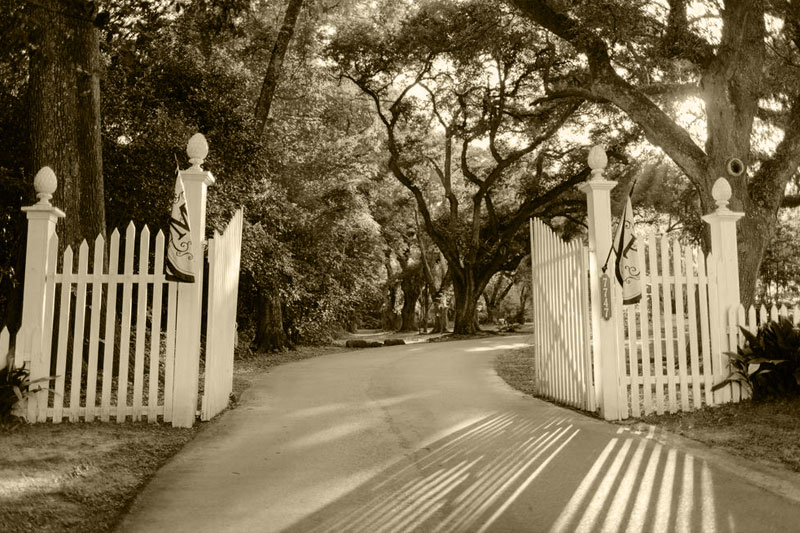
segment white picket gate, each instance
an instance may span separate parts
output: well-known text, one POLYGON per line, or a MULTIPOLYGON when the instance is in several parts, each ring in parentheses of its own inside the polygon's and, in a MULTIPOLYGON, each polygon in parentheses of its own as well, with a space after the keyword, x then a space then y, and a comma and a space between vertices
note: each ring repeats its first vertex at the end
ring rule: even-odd
MULTIPOLYGON (((160 230, 153 241, 146 225, 138 234, 132 222, 127 228, 123 240, 115 229, 107 247, 102 235, 94 240, 92 250, 85 240, 79 246, 77 256, 69 246, 59 258, 55 223, 66 215, 49 203, 57 184, 54 172, 45 166, 33 181, 40 201, 23 209, 29 216, 22 326, 16 337, 15 366, 29 368, 31 379, 51 378, 48 386, 29 395, 26 410, 30 422, 93 421, 158 420, 189 428, 199 413, 205 421, 225 408, 231 387, 243 212, 239 211, 221 236, 218 232, 209 243, 209 303, 204 374, 200 374, 202 344, 203 260, 207 187, 216 181, 201 166, 209 149, 203 136, 197 133, 186 146, 192 168, 180 172, 185 187, 191 230, 195 283, 178 285, 165 279, 165 237, 160 230)), ((7 352, 8 336, 0 334, 0 351, 7 352)))
POLYGON ((723 352, 735 349, 740 339, 736 325, 744 323, 743 310, 729 316, 727 310, 740 305, 736 232, 736 222, 745 214, 727 208, 732 192, 728 181, 719 177, 711 192, 717 208, 702 219, 709 225, 712 253, 706 257, 699 248, 682 246, 679 242, 656 236, 640 239, 636 251, 642 270, 642 301, 632 306, 623 306, 621 291, 615 280, 604 284, 602 266, 614 264, 610 191, 618 184, 603 177, 608 160, 602 147, 594 146, 588 154, 591 177, 577 187, 587 196, 588 253, 580 244, 567 245, 539 220, 531 220, 531 245, 533 296, 535 309, 536 377, 540 395, 591 411, 597 406, 605 420, 616 420, 653 413, 684 411, 741 399, 741 392, 735 384, 712 391, 729 374, 729 361, 723 352))
POLYGON ((208 253, 209 261, 209 273, 207 326, 204 375, 204 390, 201 403, 201 420, 209 420, 227 407, 232 387, 234 348, 236 336, 236 315, 243 219, 243 211, 239 209, 222 234, 215 231, 214 238, 209 241, 208 253))
POLYGON ((712 271, 708 273, 706 259, 701 249, 684 245, 663 236, 650 235, 638 237, 639 264, 642 269, 642 299, 638 304, 621 307, 621 301, 614 307, 623 311, 623 318, 617 322, 619 334, 620 397, 623 419, 630 414, 635 417, 655 413, 686 411, 723 402, 724 392, 712 392, 712 387, 727 375, 727 361, 717 344, 723 316, 718 307, 716 274, 713 270, 713 262, 708 263, 712 271))
POLYGON ((540 220, 532 219, 530 223, 532 274, 532 299, 534 311, 535 377, 538 391, 543 396, 574 407, 594 412, 596 404, 589 321, 588 252, 580 241, 565 242, 540 220))
MULTIPOLYGON (((84 240, 79 247, 76 270, 73 250, 67 246, 60 261, 49 261, 46 277, 44 329, 40 360, 31 364, 32 376, 50 375, 55 377, 51 391, 38 392, 29 399, 28 410, 31 421, 60 423, 66 417, 69 421, 94 420, 122 422, 126 420, 171 421, 171 399, 167 391, 172 391, 175 345, 175 319, 177 284, 164 278, 165 236, 159 231, 153 244, 146 225, 138 235, 132 222, 127 228, 121 245, 119 231, 112 232, 107 252, 102 235, 95 238, 91 255, 88 243, 84 240)), ((50 241, 49 257, 57 257, 58 237, 50 241)))

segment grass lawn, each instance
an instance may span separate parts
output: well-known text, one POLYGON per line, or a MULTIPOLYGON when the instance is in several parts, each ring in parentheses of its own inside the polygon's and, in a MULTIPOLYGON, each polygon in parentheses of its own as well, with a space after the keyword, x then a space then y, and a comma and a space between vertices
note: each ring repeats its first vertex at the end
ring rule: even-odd
MULTIPOLYGON (((0 425, 0 531, 7 533, 37 532, 63 532, 98 533, 112 530, 137 493, 160 467, 211 421, 197 424, 191 429, 173 428, 169 425, 140 423, 73 423, 28 425, 23 423, 0 425)), ((253 378, 271 367, 293 361, 344 351, 345 347, 325 346, 321 347, 301 347, 296 351, 273 354, 247 355, 235 362, 234 381, 234 394, 237 398, 249 385, 253 378)))
MULTIPOLYGON (((701 409, 693 412, 643 417, 641 423, 654 425, 661 429, 695 440, 766 466, 800 473, 800 398, 778 402, 762 403, 745 402, 701 409)), ((495 370, 511 387, 533 396, 537 395, 533 380, 533 347, 501 352, 495 360, 495 370)))

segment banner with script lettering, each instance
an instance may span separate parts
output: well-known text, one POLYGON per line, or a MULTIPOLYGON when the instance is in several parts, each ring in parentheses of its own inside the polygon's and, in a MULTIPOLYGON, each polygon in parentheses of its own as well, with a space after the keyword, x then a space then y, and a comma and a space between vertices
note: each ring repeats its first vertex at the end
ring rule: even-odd
POLYGON ((629 195, 620 221, 614 241, 617 254, 615 266, 616 277, 623 289, 623 305, 635 304, 640 301, 642 293, 640 277, 641 273, 638 254, 637 241, 634 231, 634 224, 631 200, 629 195))
POLYGON ((191 283, 195 281, 190 224, 184 186, 180 176, 179 167, 176 171, 175 190, 169 227, 169 232, 165 270, 165 276, 167 280, 180 282, 191 283))

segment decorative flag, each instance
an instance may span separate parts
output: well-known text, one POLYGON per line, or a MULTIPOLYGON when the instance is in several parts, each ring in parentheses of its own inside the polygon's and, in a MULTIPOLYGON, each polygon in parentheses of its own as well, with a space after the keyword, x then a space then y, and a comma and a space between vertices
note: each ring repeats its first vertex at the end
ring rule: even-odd
POLYGON ((176 182, 171 217, 169 225, 169 235, 167 249, 165 269, 165 276, 167 280, 172 281, 191 283, 195 282, 194 269, 194 260, 192 252, 192 246, 190 226, 184 186, 180 176, 179 166, 176 170, 176 182))
POLYGON ((629 193, 614 241, 614 246, 617 253, 615 268, 616 277, 623 289, 623 305, 634 304, 640 301, 642 293, 640 278, 640 269, 636 237, 633 230, 633 216, 631 200, 629 193))

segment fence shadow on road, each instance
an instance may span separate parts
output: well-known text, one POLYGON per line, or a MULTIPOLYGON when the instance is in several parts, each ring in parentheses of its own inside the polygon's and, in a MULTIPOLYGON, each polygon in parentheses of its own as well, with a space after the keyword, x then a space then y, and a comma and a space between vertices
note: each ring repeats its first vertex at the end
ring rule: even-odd
POLYGON ((446 437, 416 453, 411 459, 400 462, 357 489, 285 530, 291 533, 314 533, 340 531, 373 533, 423 531, 443 532, 458 531, 481 532, 487 530, 579 432, 565 417, 556 417, 541 421, 530 420, 515 414, 497 414, 485 418, 446 437))
MULTIPOLYGON (((359 487, 283 530, 288 533, 356 532, 372 533, 521 531, 578 532, 643 532, 701 531, 705 533, 758 530, 784 531, 760 501, 759 489, 725 472, 715 470, 703 459, 661 444, 650 436, 636 435, 621 427, 617 434, 603 437, 576 421, 573 415, 555 416, 539 422, 516 413, 501 413, 485 417, 410 455, 359 487), (524 507, 536 514, 525 515, 524 507), (514 512, 504 514, 515 505, 514 512)), ((800 508, 791 507, 781 523, 788 524, 800 516, 800 508)))

